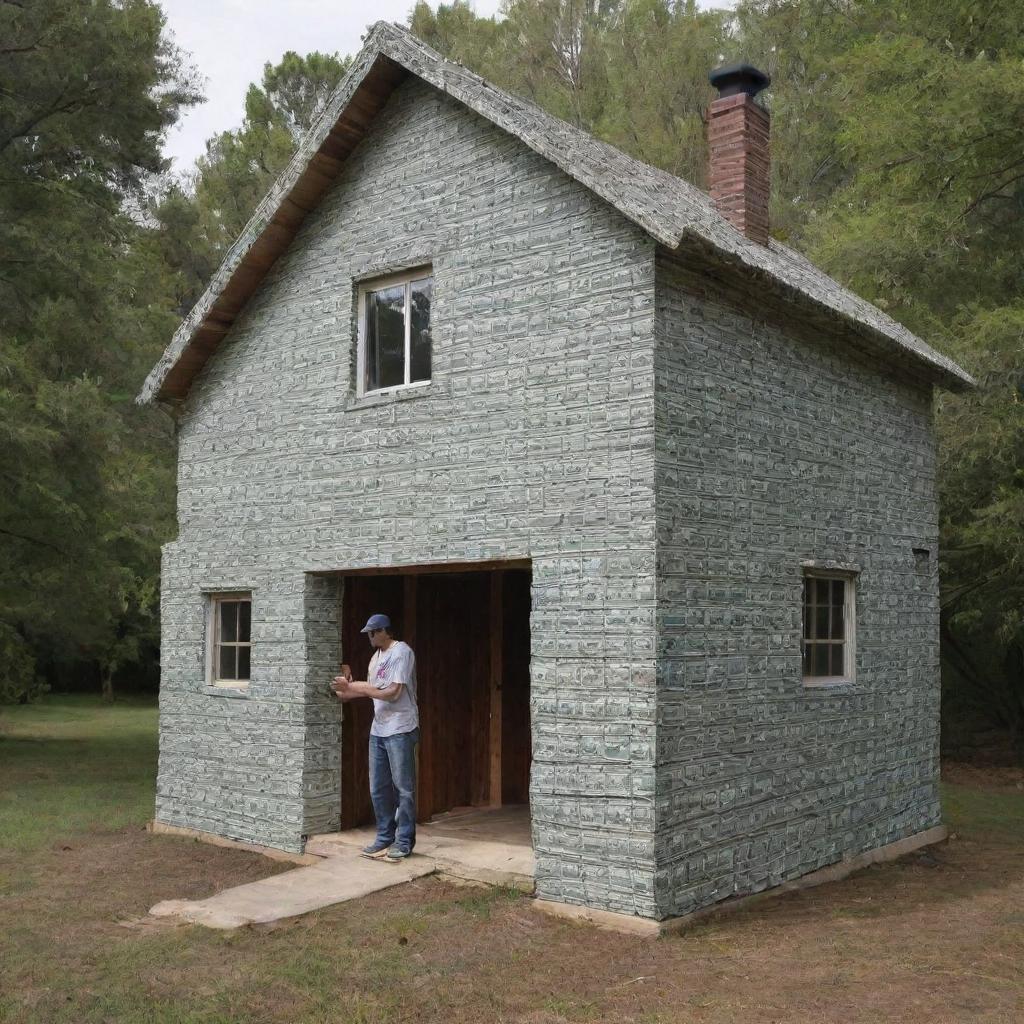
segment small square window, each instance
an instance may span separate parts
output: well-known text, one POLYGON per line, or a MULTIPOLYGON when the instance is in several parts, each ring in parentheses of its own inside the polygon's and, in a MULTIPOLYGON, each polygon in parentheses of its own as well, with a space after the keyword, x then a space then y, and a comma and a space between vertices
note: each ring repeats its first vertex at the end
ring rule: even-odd
POLYGON ((855 581, 853 576, 833 576, 821 574, 807 574, 804 578, 802 629, 802 673, 805 683, 851 682, 854 675, 854 597, 855 581))
POLYGON ((248 685, 250 677, 251 633, 251 593, 234 593, 210 595, 208 620, 207 679, 211 685, 220 686, 243 687, 248 685))
POLYGON ((359 288, 358 394, 366 394, 428 383, 431 376, 432 339, 431 330, 432 269, 420 267, 416 270, 365 283, 359 288))

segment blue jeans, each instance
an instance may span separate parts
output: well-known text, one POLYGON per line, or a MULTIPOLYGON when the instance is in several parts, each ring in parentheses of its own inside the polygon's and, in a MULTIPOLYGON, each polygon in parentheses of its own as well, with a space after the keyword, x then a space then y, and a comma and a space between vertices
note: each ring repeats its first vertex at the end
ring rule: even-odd
POLYGON ((401 849, 411 852, 415 845, 416 748, 419 740, 419 728, 412 731, 385 737, 369 735, 369 778, 371 798, 375 814, 377 829, 376 843, 380 845, 394 844, 401 849))

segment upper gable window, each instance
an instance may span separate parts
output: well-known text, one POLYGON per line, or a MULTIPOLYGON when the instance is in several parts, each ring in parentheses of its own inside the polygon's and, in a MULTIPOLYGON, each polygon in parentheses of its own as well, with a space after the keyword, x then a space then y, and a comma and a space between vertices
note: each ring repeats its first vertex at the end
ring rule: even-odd
POLYGON ((431 319, 432 271, 430 267, 422 267, 415 270, 364 283, 359 289, 358 394, 364 394, 428 383, 431 375, 431 319))

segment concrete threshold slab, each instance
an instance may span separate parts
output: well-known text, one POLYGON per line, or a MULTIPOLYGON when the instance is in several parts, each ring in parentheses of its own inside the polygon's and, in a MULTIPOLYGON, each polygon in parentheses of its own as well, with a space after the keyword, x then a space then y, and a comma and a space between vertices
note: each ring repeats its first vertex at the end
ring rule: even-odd
MULTIPOLYGON (((432 859, 439 873, 459 879, 512 887, 527 893, 534 892, 535 858, 531 847, 486 839, 471 835, 440 835, 426 826, 417 830, 416 855, 432 859)), ((346 856, 374 839, 373 829, 348 831, 311 837, 306 843, 306 852, 329 859, 346 856)))
POLYGON ((185 921, 217 929, 230 929, 249 924, 267 923, 307 913, 324 907, 357 898, 437 872, 437 866, 433 859, 416 854, 398 865, 361 857, 354 849, 339 855, 265 879, 229 889, 203 900, 168 900, 154 906, 148 913, 157 917, 177 917, 185 921))

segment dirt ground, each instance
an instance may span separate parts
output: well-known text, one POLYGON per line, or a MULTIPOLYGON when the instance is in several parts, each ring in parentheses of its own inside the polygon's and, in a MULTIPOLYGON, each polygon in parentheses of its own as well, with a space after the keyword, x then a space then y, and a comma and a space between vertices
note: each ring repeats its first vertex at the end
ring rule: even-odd
POLYGON ((954 808, 956 839, 896 863, 873 867, 845 881, 760 903, 748 911, 664 940, 631 938, 549 918, 534 911, 528 898, 504 891, 468 889, 430 878, 294 920, 224 933, 145 918, 148 907, 166 898, 201 898, 221 889, 291 868, 260 856, 131 828, 58 839, 27 862, 0 853, 0 1021, 21 1024, 58 1022, 404 1022, 421 1021, 554 1023, 568 1021, 677 1022, 889 1022, 1018 1022, 1024 1020, 1024 797, 1018 787, 1024 778, 950 765, 947 774, 955 803, 982 808, 979 820, 954 808))
POLYGON ((1024 768, 970 764, 958 762, 946 761, 942 767, 942 777, 944 782, 964 786, 983 791, 1009 793, 1024 793, 1024 768))

